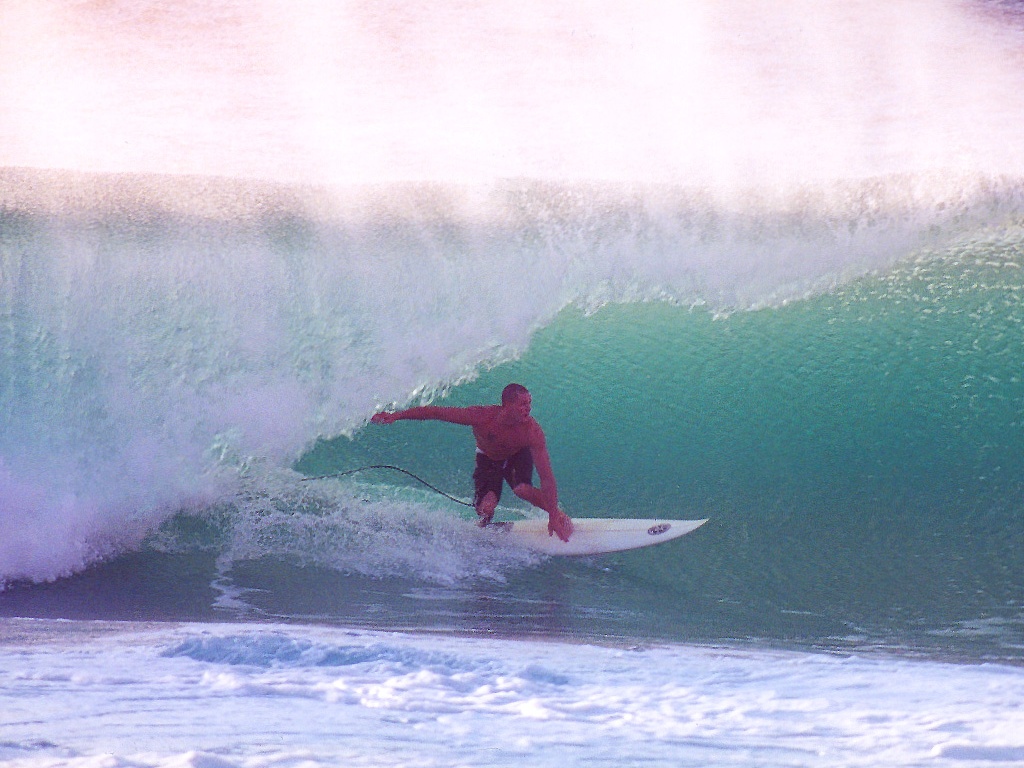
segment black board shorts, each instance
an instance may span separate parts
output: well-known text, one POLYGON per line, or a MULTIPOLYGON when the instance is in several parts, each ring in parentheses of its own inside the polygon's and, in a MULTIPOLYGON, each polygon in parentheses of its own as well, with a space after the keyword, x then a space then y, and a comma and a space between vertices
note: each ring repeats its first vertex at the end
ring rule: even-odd
POLYGON ((473 475, 475 487, 474 506, 478 506, 480 502, 489 491, 495 493, 496 498, 500 499, 504 480, 512 489, 521 483, 532 484, 533 474, 533 466, 532 453, 530 447, 525 447, 506 460, 497 462, 478 450, 476 454, 476 465, 473 475))

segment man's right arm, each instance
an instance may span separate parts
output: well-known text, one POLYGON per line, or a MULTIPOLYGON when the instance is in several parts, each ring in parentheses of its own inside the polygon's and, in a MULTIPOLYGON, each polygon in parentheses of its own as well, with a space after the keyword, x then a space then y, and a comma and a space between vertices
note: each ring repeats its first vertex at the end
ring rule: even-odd
POLYGON ((485 410, 479 406, 472 406, 464 408, 426 405, 428 406, 419 406, 395 412, 380 412, 371 417, 371 422, 377 424, 391 424, 398 420, 437 420, 451 423, 474 426, 485 410))

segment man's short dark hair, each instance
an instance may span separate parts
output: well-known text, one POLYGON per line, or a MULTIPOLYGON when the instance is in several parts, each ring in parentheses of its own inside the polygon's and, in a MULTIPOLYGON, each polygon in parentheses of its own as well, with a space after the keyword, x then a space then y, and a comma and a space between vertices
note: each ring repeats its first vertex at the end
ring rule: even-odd
POLYGON ((506 405, 512 403, 522 395, 529 393, 526 387, 517 383, 510 383, 502 390, 501 401, 502 405, 506 405))

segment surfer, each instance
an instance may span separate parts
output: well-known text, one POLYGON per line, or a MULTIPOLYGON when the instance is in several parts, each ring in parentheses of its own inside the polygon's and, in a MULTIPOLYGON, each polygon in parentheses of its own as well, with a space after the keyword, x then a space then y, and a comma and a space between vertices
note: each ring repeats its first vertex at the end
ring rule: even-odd
POLYGON ((458 407, 420 406, 394 412, 379 412, 370 421, 376 424, 391 424, 398 420, 436 420, 471 426, 476 440, 476 467, 473 475, 475 486, 474 504, 482 527, 490 523, 502 492, 503 482, 507 482, 516 495, 549 513, 548 532, 567 542, 573 530, 572 520, 559 508, 557 489, 543 430, 531 414, 532 396, 523 385, 511 383, 502 391, 501 405, 458 407), (539 489, 532 484, 535 466, 541 483, 539 489))

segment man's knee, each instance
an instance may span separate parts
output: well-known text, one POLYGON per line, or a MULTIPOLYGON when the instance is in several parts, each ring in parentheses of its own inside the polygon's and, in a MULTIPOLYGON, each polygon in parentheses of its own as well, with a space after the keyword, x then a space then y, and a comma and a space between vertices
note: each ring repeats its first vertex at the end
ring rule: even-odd
POLYGON ((520 483, 512 488, 513 492, 519 497, 524 499, 529 500, 535 489, 533 486, 527 483, 520 483))

